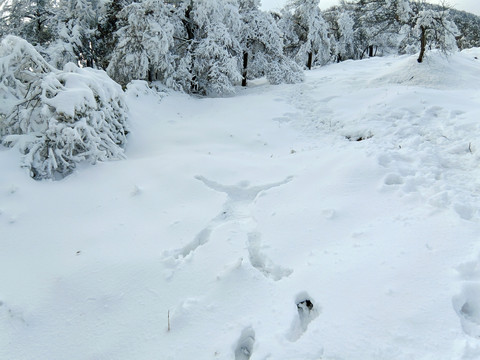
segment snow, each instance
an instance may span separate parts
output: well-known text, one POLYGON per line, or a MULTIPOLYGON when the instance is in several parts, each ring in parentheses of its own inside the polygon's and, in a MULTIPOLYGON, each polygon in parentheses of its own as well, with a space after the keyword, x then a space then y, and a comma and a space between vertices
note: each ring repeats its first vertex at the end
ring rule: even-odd
POLYGON ((480 359, 480 347, 479 140, 478 110, 480 103, 478 48, 447 57, 431 52, 423 64, 416 63, 416 56, 384 57, 329 65, 306 73, 304 84, 271 86, 259 80, 228 98, 197 98, 169 91, 156 92, 137 81, 129 86, 126 95, 131 116, 127 160, 78 166, 74 173, 61 181, 34 181, 18 166, 20 155, 15 149, 0 148, 0 359, 129 359, 252 359, 318 360, 323 359, 480 359))

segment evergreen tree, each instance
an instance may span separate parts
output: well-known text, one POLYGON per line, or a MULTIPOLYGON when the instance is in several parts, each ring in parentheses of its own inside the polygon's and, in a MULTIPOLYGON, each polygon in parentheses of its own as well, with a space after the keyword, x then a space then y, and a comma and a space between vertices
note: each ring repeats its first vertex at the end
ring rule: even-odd
POLYGON ((44 46, 48 45, 54 36, 54 24, 55 8, 54 10, 55 0, 12 0, 6 1, 3 5, 3 19, 6 25, 4 25, 7 29, 7 33, 19 36, 35 46, 44 46))
POLYGON ((282 82, 291 83, 300 82, 303 78, 303 73, 301 68, 283 54, 282 34, 271 15, 260 10, 260 0, 240 0, 240 13, 242 22, 241 41, 243 52, 242 85, 246 86, 247 78, 253 79, 259 77, 266 76, 270 83, 277 84, 282 82), (281 72, 283 75, 279 76, 281 72))
POLYGON ((379 49, 385 52, 396 52, 398 45, 401 40, 401 27, 409 20, 411 11, 409 0, 357 0, 352 3, 354 11, 355 29, 355 42, 358 49, 361 49, 360 59, 366 54, 373 57, 379 49))
POLYGON ((53 65, 58 68, 62 68, 67 62, 74 62, 83 66, 94 67, 95 32, 98 24, 98 19, 96 13, 99 8, 98 0, 63 0, 59 2, 56 20, 56 29, 57 37, 49 47, 46 52, 48 57, 53 65))
POLYGON ((126 107, 120 86, 114 82, 102 71, 78 67, 72 63, 66 65, 62 71, 55 69, 26 41, 14 36, 7 36, 0 43, 0 134, 0 143, 7 146, 17 145, 23 154, 23 166, 29 169, 32 177, 36 179, 53 178, 57 179, 68 175, 80 161, 87 161, 93 163, 110 159, 120 159, 124 157, 122 148, 126 141, 127 126, 126 107))
POLYGON ((118 40, 115 35, 116 31, 120 28, 117 16, 122 10, 126 6, 132 2, 132 0, 106 0, 99 9, 99 12, 97 30, 95 36, 95 45, 93 49, 96 66, 102 69, 106 69, 111 59, 112 54, 116 46, 118 40))
POLYGON ((456 10, 454 9, 450 9, 450 16, 453 21, 456 25, 458 29, 460 34, 457 38, 457 43, 458 47, 462 50, 468 48, 476 47, 480 47, 480 17, 476 15, 463 11, 456 10))
POLYGON ((237 0, 225 0, 221 2, 214 0, 196 0, 191 7, 191 18, 194 24, 194 41, 190 42, 188 50, 190 54, 192 81, 192 90, 201 94, 217 96, 234 93, 234 85, 242 80, 239 63, 242 52, 239 40, 240 36, 241 24, 239 12, 239 6, 237 0))
POLYGON ((337 62, 349 59, 356 59, 354 28, 355 24, 352 12, 345 3, 341 5, 332 7, 323 14, 328 24, 331 36, 330 39, 331 41, 332 53, 336 58, 337 62))
POLYGON ((319 0, 290 0, 287 5, 283 15, 285 19, 283 23, 287 31, 287 47, 299 64, 305 65, 309 70, 315 65, 322 65, 326 63, 330 60, 330 40, 328 36, 328 28, 319 7, 319 0))
POLYGON ((123 85, 134 79, 138 79, 151 81, 156 80, 163 80, 173 72, 173 59, 171 53, 173 42, 174 27, 170 22, 170 8, 160 0, 146 0, 133 3, 125 7, 118 15, 122 25, 116 32, 118 40, 107 69, 110 76, 123 85))

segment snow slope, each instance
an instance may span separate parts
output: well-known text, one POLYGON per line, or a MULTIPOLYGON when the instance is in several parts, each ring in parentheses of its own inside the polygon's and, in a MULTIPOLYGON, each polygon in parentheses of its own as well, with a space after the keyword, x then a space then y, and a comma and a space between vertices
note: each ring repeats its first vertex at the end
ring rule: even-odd
POLYGON ((74 174, 59 182, 31 180, 18 165, 20 156, 15 149, 0 148, 0 359, 96 360, 215 359, 251 360, 480 359, 480 204, 479 143, 480 69, 480 48, 445 58, 433 53, 422 66, 413 57, 386 57, 330 65, 307 73, 304 84, 271 86, 259 81, 230 98, 199 99, 176 93, 156 94, 137 81, 127 91, 131 117, 131 132, 126 152, 128 160, 80 167, 74 174))

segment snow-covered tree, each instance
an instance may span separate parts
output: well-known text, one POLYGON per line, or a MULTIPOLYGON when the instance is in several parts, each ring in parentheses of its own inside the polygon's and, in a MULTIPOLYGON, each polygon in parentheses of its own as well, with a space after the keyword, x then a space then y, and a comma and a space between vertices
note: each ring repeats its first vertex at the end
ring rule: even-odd
POLYGON ((237 0, 225 0, 220 2, 215 0, 197 0, 191 4, 191 18, 193 22, 194 38, 189 44, 190 66, 192 77, 192 89, 198 93, 215 96, 233 93, 235 84, 240 82, 242 78, 239 63, 242 52, 239 40, 240 36, 241 24, 239 12, 239 6, 237 0))
POLYGON ((8 16, 9 14, 5 12, 6 0, 0 0, 0 39, 7 35, 9 33, 8 22, 8 16))
POLYGON ((324 12, 324 17, 327 22, 330 32, 330 38, 332 51, 332 55, 336 58, 337 62, 344 60, 356 58, 355 43, 355 35, 354 31, 355 27, 355 23, 352 11, 345 3, 341 5, 332 7, 324 12))
POLYGON ((0 137, 0 143, 9 146, 17 146, 24 156, 22 165, 30 170, 31 176, 36 179, 52 178, 59 179, 69 174, 80 161, 87 161, 93 163, 110 159, 120 159, 124 157, 122 147, 126 141, 126 108, 121 87, 110 79, 105 72, 86 68, 82 69, 71 63, 66 65, 63 71, 56 70, 26 41, 14 36, 6 36, 0 44, 0 137))
POLYGON ((174 28, 170 21, 170 9, 161 0, 146 0, 133 3, 125 7, 118 15, 123 25, 116 33, 118 41, 111 58, 107 71, 112 78, 124 85, 133 80, 162 80, 168 77, 174 70, 173 58, 171 52, 171 48, 174 43, 174 28))
POLYGON ((300 82, 303 78, 303 71, 297 64, 283 54, 282 34, 275 21, 269 13, 264 12, 259 9, 260 5, 260 0, 240 0, 240 13, 242 22, 241 43, 243 51, 242 76, 243 76, 242 85, 246 87, 247 78, 253 79, 259 77, 266 76, 270 83, 275 84, 284 82, 289 83, 300 82))
POLYGON ((54 20, 55 12, 54 8, 55 4, 54 0, 9 0, 4 3, 2 11, 4 15, 2 20, 4 21, 8 30, 7 33, 19 36, 36 46, 38 45, 43 46, 48 45, 54 36, 54 20))
POLYGON ((116 46, 118 39, 115 35, 116 31, 121 27, 117 16, 122 10, 126 6, 132 2, 132 0, 107 0, 100 5, 98 12, 98 23, 95 35, 94 57, 98 68, 105 69, 108 67, 113 52, 116 46))
POLYGON ((457 50, 456 37, 459 33, 455 24, 449 20, 446 13, 432 10, 423 10, 418 13, 413 31, 420 35, 420 53, 417 62, 422 63, 427 46, 438 49, 445 53, 448 53, 457 50))
POLYGON ((56 38, 46 51, 50 63, 56 67, 61 69, 67 62, 75 62, 83 66, 94 67, 95 34, 98 23, 97 12, 99 8, 98 0, 63 0, 58 3, 56 22, 56 38))
POLYGON ((432 6, 422 1, 411 1, 411 16, 403 27, 405 36, 400 44, 400 51, 410 53, 419 52, 418 63, 422 62, 426 51, 429 49, 437 49, 446 54, 451 52, 457 50, 457 37, 460 33, 457 27, 450 17, 449 9, 445 6, 432 6))
POLYGON ((457 44, 460 50, 476 47, 480 47, 480 17, 468 12, 450 9, 450 14, 452 19, 458 28, 460 34, 457 38, 457 44))
POLYGON ((361 53, 360 58, 366 53, 370 56, 375 55, 375 49, 380 49, 384 51, 396 51, 399 43, 401 41, 400 30, 403 24, 409 20, 411 15, 410 3, 409 0, 356 0, 350 3, 354 10, 355 30, 355 41, 357 48, 361 53))
POLYGON ((283 15, 285 18, 283 26, 287 34, 286 40, 290 42, 286 44, 287 49, 293 54, 298 63, 304 65, 309 69, 316 65, 322 65, 326 63, 330 60, 330 42, 328 34, 328 27, 322 15, 319 5, 319 0, 291 0, 287 3, 286 10, 283 15))
POLYGON ((336 43, 336 52, 339 60, 352 59, 354 56, 354 29, 353 31, 354 22, 352 18, 348 12, 344 12, 339 16, 338 21, 338 29, 339 37, 336 43))

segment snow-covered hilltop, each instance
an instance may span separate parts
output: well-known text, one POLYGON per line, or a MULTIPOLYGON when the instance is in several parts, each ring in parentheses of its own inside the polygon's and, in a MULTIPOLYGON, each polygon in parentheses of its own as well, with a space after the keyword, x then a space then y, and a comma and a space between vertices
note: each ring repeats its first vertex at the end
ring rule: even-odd
POLYGON ((21 155, 16 149, 0 148, 0 358, 20 360, 57 359, 174 360, 207 359, 344 360, 387 359, 480 359, 479 161, 480 49, 471 49, 448 57, 432 52, 420 66, 415 56, 385 57, 330 65, 308 72, 304 83, 273 86, 259 80, 229 98, 194 98, 170 91, 154 92, 143 81, 130 84, 125 95, 130 114, 130 135, 125 151, 127 159, 80 167, 62 181, 33 181, 19 165, 21 155))

